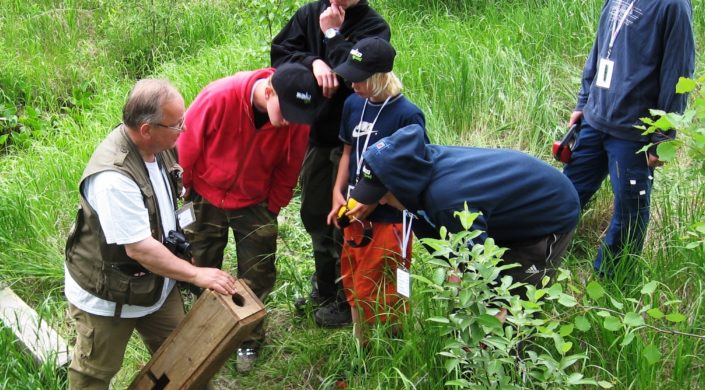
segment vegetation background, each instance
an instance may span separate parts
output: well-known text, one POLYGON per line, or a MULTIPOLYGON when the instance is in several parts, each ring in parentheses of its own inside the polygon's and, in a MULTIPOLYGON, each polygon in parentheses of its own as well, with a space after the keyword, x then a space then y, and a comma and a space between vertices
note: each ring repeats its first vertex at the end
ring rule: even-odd
MULTIPOLYGON (((269 42, 303 0, 118 0, 0 0, 0 277, 68 339, 74 340, 63 295, 63 248, 78 199, 76 184, 94 147, 120 119, 120 109, 134 80, 147 76, 170 78, 190 102, 206 83, 237 71, 269 66, 269 42)), ((434 143, 516 148, 550 161, 550 144, 558 137, 574 105, 583 64, 594 37, 602 0, 373 0, 372 5, 390 22, 398 55, 395 70, 405 85, 405 94, 426 113, 430 138, 434 143)), ((653 327, 638 327, 634 341, 625 346, 622 333, 600 328, 602 318, 585 310, 581 314, 594 325, 589 331, 565 335, 589 358, 575 369, 620 389, 705 388, 703 343, 705 251, 702 245, 688 248, 688 226, 705 218, 703 177, 688 169, 691 163, 685 156, 657 171, 648 241, 637 268, 604 285, 611 306, 637 307, 642 303, 639 290, 647 281, 659 281, 658 298, 685 317, 682 321, 661 320, 653 327)), ((295 296, 306 295, 312 267, 309 239, 299 222, 297 197, 282 214, 277 287, 268 303, 270 340, 254 372, 238 376, 231 362, 218 374, 217 383, 225 388, 328 388, 340 376, 348 377, 350 388, 441 388, 451 377, 438 353, 444 346, 438 330, 426 320, 439 309, 419 288, 415 289, 411 330, 400 340, 375 336, 371 353, 357 350, 349 328, 334 331, 316 328, 311 315, 295 316, 291 303, 295 296)), ((590 262, 610 214, 609 188, 604 187, 584 216, 565 265, 572 272, 575 298, 581 299, 592 277, 590 262)), ((65 376, 48 366, 36 367, 16 346, 11 331, 0 329, 0 389, 64 388, 65 376)), ((149 357, 136 337, 129 346, 124 366, 113 387, 124 388, 149 357)), ((704 0, 692 1, 697 44, 704 41, 704 0)), ((433 272, 423 248, 416 248, 414 272, 423 275, 433 272)), ((234 252, 225 265, 234 269, 234 252)), ((698 50, 698 72, 703 62, 702 52, 698 50)))

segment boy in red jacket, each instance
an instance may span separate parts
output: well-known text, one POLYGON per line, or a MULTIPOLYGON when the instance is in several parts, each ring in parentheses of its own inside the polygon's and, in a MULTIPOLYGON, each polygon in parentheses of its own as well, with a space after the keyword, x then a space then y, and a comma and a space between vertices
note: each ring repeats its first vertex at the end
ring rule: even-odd
MULTIPOLYGON (((263 302, 274 287, 276 276, 275 261, 278 212, 291 200, 308 143, 309 125, 315 117, 322 96, 312 72, 301 64, 285 64, 275 70, 271 68, 242 72, 213 82, 203 89, 193 102, 185 115, 185 131, 178 141, 179 161, 184 170, 183 177, 184 185, 189 193, 187 197, 193 204, 196 221, 184 229, 191 243, 196 265, 221 268, 229 231, 233 229, 237 258, 237 276, 244 281, 263 302)), ((264 327, 260 324, 243 344, 238 353, 238 370, 247 371, 257 356, 257 350, 265 338, 264 327)))

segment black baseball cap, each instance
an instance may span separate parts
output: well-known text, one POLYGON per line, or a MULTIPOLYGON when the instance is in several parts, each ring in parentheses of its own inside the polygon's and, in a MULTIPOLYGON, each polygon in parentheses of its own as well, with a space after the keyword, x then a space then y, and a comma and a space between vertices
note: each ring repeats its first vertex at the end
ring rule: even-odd
POLYGON ((356 43, 351 50, 345 62, 334 68, 334 72, 340 75, 348 82, 359 82, 365 80, 376 73, 384 73, 392 71, 396 52, 390 43, 379 37, 371 37, 360 40, 356 43))
POLYGON ((286 63, 277 68, 272 78, 272 85, 279 99, 280 108, 284 119, 291 123, 312 124, 317 115, 320 106, 322 101, 322 93, 311 70, 307 67, 299 63, 286 63))
POLYGON ((364 163, 361 174, 362 176, 351 192, 350 197, 363 204, 369 205, 376 204, 388 191, 387 189, 372 171, 364 163))

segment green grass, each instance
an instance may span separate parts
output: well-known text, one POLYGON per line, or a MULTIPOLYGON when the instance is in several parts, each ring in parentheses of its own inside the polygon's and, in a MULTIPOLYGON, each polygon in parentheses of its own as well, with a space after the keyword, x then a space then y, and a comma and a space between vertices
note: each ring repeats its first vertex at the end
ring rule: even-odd
MULTIPOLYGON (((28 106, 40 110, 42 133, 27 147, 16 145, 3 150, 0 161, 0 277, 34 307, 39 307, 67 339, 73 340, 63 295, 63 246, 77 206, 76 184, 94 147, 119 120, 121 106, 134 79, 147 75, 170 78, 190 102, 206 83, 237 71, 268 66, 269 29, 249 1, 137 2, 1 0, 0 9, 0 104, 11 105, 22 115, 28 106)), ((582 65, 592 42, 602 1, 497 1, 378 0, 372 3, 393 25, 393 42, 398 52, 395 71, 404 83, 406 95, 426 113, 430 137, 435 143, 518 148, 549 161, 549 146, 573 109, 582 65)), ((310 240, 299 223, 297 197, 283 213, 278 258, 278 284, 268 303, 269 341, 254 373, 238 376, 231 360, 215 379, 222 387, 283 388, 326 388, 342 375, 353 388, 440 388, 450 378, 439 355, 445 340, 426 317, 443 314, 444 307, 428 299, 428 294, 416 283, 411 313, 405 320, 403 339, 390 338, 381 328, 373 334, 370 352, 356 349, 350 329, 327 330, 316 327, 310 313, 297 317, 290 302, 297 296, 306 295, 312 266, 310 240)), ((660 301, 677 300, 672 306, 688 317, 683 323, 653 322, 658 327, 703 335, 705 252, 685 249, 685 232, 692 222, 705 219, 703 176, 689 176, 685 159, 658 170, 647 244, 636 268, 622 270, 616 279, 630 279, 628 286, 604 283, 609 295, 628 308, 640 300, 639 283, 658 279, 660 301)), ((574 335, 574 350, 588 351, 585 374, 612 382, 619 389, 703 388, 703 347, 701 339, 641 330, 632 344, 622 349, 620 334, 599 329, 600 318, 590 312, 591 331, 574 335), (659 345, 662 361, 651 366, 642 354, 644 345, 659 345)), ((573 272, 578 298, 592 277, 591 260, 610 214, 609 188, 606 184, 584 215, 565 264, 573 272)), ((0 357, 0 388, 62 388, 64 381, 48 367, 36 367, 15 347, 11 336, 5 328, 0 333, 1 350, 12 351, 0 357)), ((127 350, 125 366, 116 379, 114 388, 124 388, 149 355, 136 337, 127 350)), ((693 1, 696 43, 704 40, 703 0, 693 1)), ((433 273, 424 250, 417 246, 413 271, 425 275, 433 273)), ((283 0, 272 15, 275 32, 286 20, 283 10, 303 2, 283 0)), ((234 269, 232 251, 225 266, 234 269)))

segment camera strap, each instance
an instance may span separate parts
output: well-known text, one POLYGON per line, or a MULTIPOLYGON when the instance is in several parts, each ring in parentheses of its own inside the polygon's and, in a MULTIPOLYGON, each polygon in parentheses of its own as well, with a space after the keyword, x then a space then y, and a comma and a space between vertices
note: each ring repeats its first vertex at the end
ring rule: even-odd
POLYGON ((373 234, 373 229, 372 222, 368 221, 362 221, 356 218, 353 221, 361 224, 363 228, 363 234, 361 239, 358 243, 353 239, 346 240, 346 243, 353 248, 359 248, 367 246, 371 242, 373 234))

